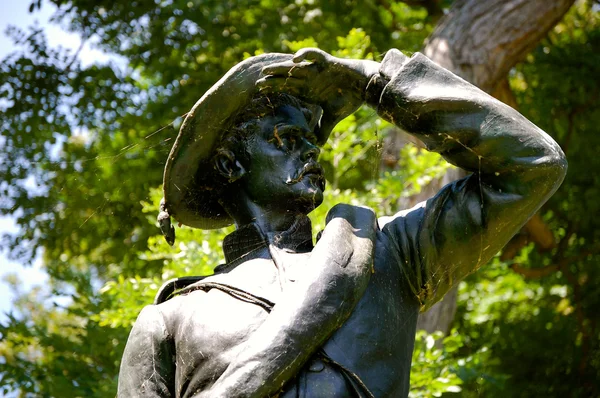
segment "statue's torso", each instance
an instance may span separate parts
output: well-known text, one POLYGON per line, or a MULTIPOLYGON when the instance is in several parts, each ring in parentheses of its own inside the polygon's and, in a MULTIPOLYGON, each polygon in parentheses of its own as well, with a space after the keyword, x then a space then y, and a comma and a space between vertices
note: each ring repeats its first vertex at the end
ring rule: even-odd
MULTIPOLYGON (((402 276, 397 255, 391 250, 386 236, 378 231, 374 263, 375 270, 364 295, 348 320, 325 344, 324 349, 327 355, 357 375, 375 396, 407 396, 411 359, 419 304, 402 285, 402 276)), ((264 321, 269 314, 261 307, 236 299, 221 291, 213 289, 208 292, 198 291, 174 298, 159 306, 176 346, 176 393, 182 397, 188 397, 210 385, 222 374, 250 336, 264 321)), ((317 359, 312 359, 295 380, 287 385, 283 396, 325 396, 336 397, 349 396, 350 386, 339 371, 317 359)), ((276 302, 282 288, 271 259, 257 258, 246 262, 228 274, 206 278, 238 287, 276 302)), ((303 262, 310 253, 300 254, 285 254, 279 258, 286 264, 286 277, 293 280, 300 269, 293 266, 303 262)))

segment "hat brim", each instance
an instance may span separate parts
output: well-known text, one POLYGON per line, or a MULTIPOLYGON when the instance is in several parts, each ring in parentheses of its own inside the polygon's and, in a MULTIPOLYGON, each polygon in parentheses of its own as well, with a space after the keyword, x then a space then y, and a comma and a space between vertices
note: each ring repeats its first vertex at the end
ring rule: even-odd
POLYGON ((207 175, 211 175, 213 167, 210 161, 223 133, 227 131, 236 115, 251 102, 252 98, 257 94, 256 81, 262 77, 262 69, 267 65, 292 60, 292 54, 270 53, 249 58, 233 67, 199 99, 185 118, 166 163, 163 178, 164 206, 168 213, 181 224, 200 229, 216 229, 231 225, 233 220, 219 203, 219 197, 204 183, 203 189, 198 189, 198 170, 207 169, 207 175))

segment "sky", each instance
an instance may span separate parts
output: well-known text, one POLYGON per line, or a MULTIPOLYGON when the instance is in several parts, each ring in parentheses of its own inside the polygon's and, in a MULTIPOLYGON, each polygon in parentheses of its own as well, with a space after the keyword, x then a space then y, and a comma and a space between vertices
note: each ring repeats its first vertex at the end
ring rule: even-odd
MULTIPOLYGON (((53 47, 58 45, 75 50, 80 46, 81 40, 78 35, 69 33, 56 24, 50 23, 49 19, 57 8, 47 2, 42 2, 42 10, 37 10, 32 14, 28 12, 30 0, 0 0, 0 60, 15 50, 13 43, 6 33, 6 29, 11 25, 26 29, 36 23, 45 29, 49 45, 53 47)), ((10 310, 14 296, 9 287, 3 280, 3 276, 9 273, 16 273, 22 282, 22 289, 27 290, 36 285, 42 285, 48 278, 41 266, 41 260, 38 254, 33 265, 25 266, 21 263, 9 260, 4 251, 0 250, 0 321, 6 319, 5 313, 10 310)), ((91 44, 86 44, 81 51, 79 57, 84 66, 94 63, 104 63, 115 60, 116 58, 93 48, 91 44)), ((0 217, 0 236, 5 233, 17 234, 19 230, 12 217, 0 217)))

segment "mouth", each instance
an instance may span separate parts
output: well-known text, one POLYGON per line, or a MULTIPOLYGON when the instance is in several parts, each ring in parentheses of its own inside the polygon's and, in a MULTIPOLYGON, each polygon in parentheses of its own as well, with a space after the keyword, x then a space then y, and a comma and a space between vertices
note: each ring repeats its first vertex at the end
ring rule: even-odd
POLYGON ((315 182, 322 191, 326 190, 325 189, 325 181, 324 170, 317 162, 312 162, 305 165, 294 178, 288 178, 286 182, 289 185, 294 184, 302 180, 306 176, 315 182))

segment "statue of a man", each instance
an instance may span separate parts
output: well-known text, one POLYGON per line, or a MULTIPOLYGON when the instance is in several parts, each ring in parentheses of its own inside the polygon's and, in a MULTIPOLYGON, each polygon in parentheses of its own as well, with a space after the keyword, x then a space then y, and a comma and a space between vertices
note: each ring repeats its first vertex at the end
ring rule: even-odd
POLYGON ((226 263, 217 267, 212 277, 181 278, 162 287, 155 304, 147 306, 140 314, 130 334, 121 365, 119 388, 120 397, 263 397, 267 396, 392 397, 408 396, 410 367, 418 313, 438 302, 449 289, 496 254, 561 184, 568 166, 560 147, 546 134, 514 110, 417 53, 409 59, 396 49, 388 52, 382 62, 340 59, 317 49, 304 49, 294 55, 268 54, 252 57, 234 67, 197 102, 185 119, 164 170, 164 200, 158 221, 171 244, 174 238, 170 217, 187 226, 208 229, 235 224, 237 229, 223 240, 226 263), (472 173, 468 177, 445 186, 436 196, 411 209, 378 219, 370 209, 340 204, 329 211, 326 228, 314 246, 307 214, 322 202, 325 180, 317 157, 333 126, 366 102, 385 119, 424 142, 429 150, 440 153, 447 161, 472 173))

